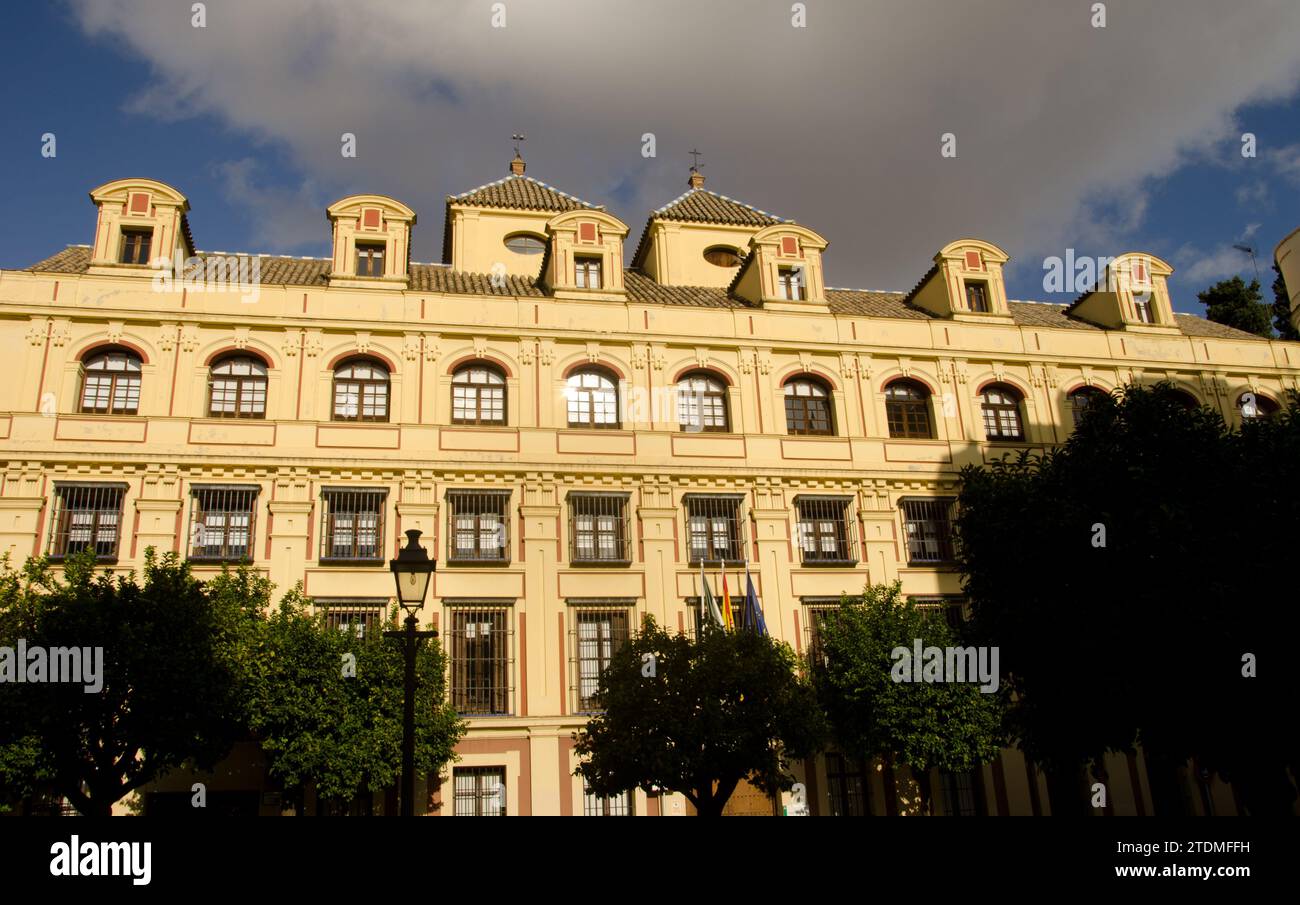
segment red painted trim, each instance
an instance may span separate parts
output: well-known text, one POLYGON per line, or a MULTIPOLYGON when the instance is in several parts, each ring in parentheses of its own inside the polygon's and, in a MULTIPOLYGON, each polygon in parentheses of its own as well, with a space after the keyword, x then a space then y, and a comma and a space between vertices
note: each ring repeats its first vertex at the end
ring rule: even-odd
POLYGON ((501 370, 506 378, 514 378, 514 374, 508 364, 501 359, 488 355, 469 355, 458 359, 450 364, 446 371, 446 375, 453 375, 458 368, 470 362, 485 362, 501 370))
POLYGON ((417 417, 418 423, 424 423, 423 393, 424 387, 423 377, 424 367, 424 356, 425 338, 422 334, 420 337, 420 345, 418 371, 417 417))
POLYGON ((273 513, 268 508, 266 523, 265 556, 269 560, 272 555, 273 513))
POLYGON ((671 382, 675 384, 679 382, 688 375, 701 374, 705 374, 719 378, 728 389, 734 385, 730 378, 726 373, 711 367, 705 367, 691 366, 685 368, 678 372, 671 382))
POLYGON ((182 294, 181 307, 185 309, 187 302, 187 287, 182 287, 182 294))
MULTIPOLYGON (((564 614, 563 610, 557 613, 558 635, 559 652, 560 658, 559 662, 563 665, 567 664, 565 653, 564 614)), ((560 698, 559 716, 567 715, 567 683, 562 683, 560 698)))
POLYGON ((793 366, 786 370, 777 380, 778 385, 783 387, 793 379, 813 377, 825 381, 833 392, 840 392, 841 388, 835 378, 827 371, 814 365, 812 369, 806 371, 800 366, 793 366))
POLYGON ((123 340, 115 342, 101 341, 85 348, 76 356, 76 360, 83 361, 88 357, 102 350, 118 348, 124 348, 136 353, 140 358, 143 365, 151 363, 145 350, 131 342, 123 340))
MULTIPOLYGON (((51 334, 52 336, 52 321, 47 321, 47 334, 45 340, 43 356, 34 411, 39 412, 43 395, 43 384, 48 362, 51 334)), ((78 400, 77 408, 81 407, 78 400)), ((78 394, 81 390, 79 387, 78 394)))
POLYGON ((1022 402, 1028 399, 1030 391, 1016 380, 1004 377, 1003 379, 991 379, 979 385, 976 391, 976 395, 980 395, 991 386, 999 385, 1009 387, 1020 393, 1022 402))
POLYGON ((60 282, 57 279, 54 283, 52 297, 52 301, 57 301, 60 282))
POLYGON ((754 380, 756 391, 755 401, 759 424, 759 434, 765 433, 763 414, 763 410, 762 389, 757 367, 754 368, 754 380))
POLYGON ((626 376, 621 369, 603 359, 595 363, 584 361, 576 362, 565 369, 561 376, 565 380, 576 371, 588 369, 602 369, 610 372, 617 376, 619 380, 627 380, 626 376))
POLYGON ((307 312, 308 298, 308 294, 304 291, 302 302, 302 310, 304 314, 307 312))
MULTIPOLYGON (((300 333, 300 348, 298 358, 300 367, 298 373, 295 419, 300 421, 301 415, 301 400, 303 380, 305 368, 305 333, 300 333)), ((331 408, 333 401, 331 398, 331 408)))
POLYGON ((216 362, 217 359, 231 353, 236 353, 239 355, 245 355, 260 360, 263 364, 269 368, 274 367, 269 358, 263 353, 259 351, 248 349, 239 349, 233 345, 223 347, 215 351, 208 356, 203 364, 209 367, 216 362))
POLYGON ((169 401, 169 416, 174 415, 174 406, 175 396, 178 374, 180 347, 180 343, 177 342, 174 355, 173 368, 169 401))
POLYGON ((935 386, 927 379, 915 376, 905 376, 900 373, 884 378, 879 385, 878 392, 883 394, 890 385, 897 382, 915 382, 926 388, 930 395, 933 396, 938 392, 935 386))
POLYGON ((361 360, 368 359, 374 359, 384 364, 388 368, 390 375, 396 372, 396 365, 384 355, 374 351, 363 353, 356 350, 342 353, 334 358, 326 367, 331 371, 335 370, 339 365, 348 360, 353 359, 361 360))
POLYGON ((520 668, 520 716, 528 716, 528 690, 527 681, 528 677, 527 660, 527 646, 526 613, 519 612, 519 646, 520 654, 519 658, 520 668))
POLYGON ((42 505, 39 511, 35 531, 35 535, 32 556, 39 556, 42 536, 46 514, 49 508, 47 504, 48 500, 47 491, 48 475, 43 475, 41 493, 42 501, 42 505))

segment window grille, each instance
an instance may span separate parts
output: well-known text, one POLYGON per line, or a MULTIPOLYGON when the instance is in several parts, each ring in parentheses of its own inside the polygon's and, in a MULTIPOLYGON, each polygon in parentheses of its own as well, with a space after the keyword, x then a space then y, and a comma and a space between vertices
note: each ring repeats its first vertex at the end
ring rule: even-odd
POLYGON ((954 500, 949 498, 903 500, 901 504, 910 563, 951 561, 954 555, 952 524, 954 500))
POLYGON ((896 381, 885 388, 887 422, 890 438, 932 439, 934 435, 930 414, 929 394, 923 387, 910 381, 896 381))
POLYGON ((978 783, 973 771, 956 772, 940 771, 946 814, 950 816, 979 816, 977 795, 978 783))
POLYGON ((741 496, 697 495, 692 494, 685 498, 689 560, 691 564, 707 563, 741 563, 747 559, 745 525, 741 518, 741 496))
POLYGON ((625 791, 612 796, 605 797, 597 796, 588 789, 584 780, 584 816, 634 816, 633 798, 631 791, 625 791))
POLYGON ((321 562, 380 562, 383 558, 384 530, 384 514, 387 490, 343 489, 322 489, 321 562))
POLYGON ((510 491, 456 491, 447 492, 448 512, 448 560, 452 562, 490 562, 505 563, 509 561, 509 509, 510 491))
MULTIPOLYGON (((689 597, 684 600, 691 611, 691 623, 687 631, 688 636, 692 638, 698 637, 702 623, 702 599, 698 597, 689 597)), ((731 607, 733 624, 737 626, 743 625, 745 605, 745 599, 743 590, 738 594, 733 590, 731 597, 731 607)), ((722 595, 721 580, 717 575, 710 575, 708 580, 720 613, 724 607, 722 595)), ((743 571, 739 580, 743 582, 743 571)), ((729 576, 729 581, 736 576, 729 576)))
POLYGON ((678 382, 678 419, 681 429, 686 431, 725 432, 729 431, 727 387, 720 380, 708 374, 691 374, 678 382))
POLYGON ((314 598, 313 602, 317 612, 324 615, 326 624, 341 631, 354 633, 360 639, 382 629, 388 602, 385 598, 314 598))
POLYGON ((196 485, 192 487, 191 506, 189 559, 196 560, 228 561, 249 560, 254 559, 255 505, 259 489, 256 485, 196 485))
POLYGON ((593 493, 571 492, 567 495, 570 506, 569 533, 570 561, 576 563, 626 563, 631 561, 631 536, 628 506, 629 493, 593 493))
POLYGON ((796 379, 785 384, 784 393, 788 433, 795 435, 833 435, 833 424, 830 393, 825 386, 816 381, 805 379, 796 379))
POLYGON ((449 654, 451 705, 462 716, 510 715, 513 711, 513 621, 511 605, 470 602, 448 605, 449 629, 446 634, 449 654))
POLYGON ((453 769, 454 801, 454 816, 507 816, 507 804, 504 767, 458 767, 453 769))
POLYGON ((1020 398, 1018 393, 1005 387, 993 386, 985 390, 981 395, 981 405, 986 437, 990 440, 1024 440, 1024 435, 1020 409, 1020 398))
POLYGON ((89 358, 83 364, 83 377, 80 409, 81 413, 112 414, 135 414, 138 410, 141 391, 141 359, 131 352, 112 351, 89 358))
POLYGON ((863 761, 836 753, 825 755, 830 804, 830 816, 870 816, 870 775, 863 761))
POLYGON ((805 648, 809 660, 814 663, 823 661, 822 635, 824 622, 829 614, 838 610, 840 605, 840 598, 803 598, 804 633, 806 638, 805 648))
POLYGON ((600 710, 596 697, 601 673, 608 666, 613 655, 628 641, 633 605, 628 601, 584 601, 572 608, 571 651, 570 668, 575 714, 594 713, 600 710))
POLYGON ((969 602, 959 597, 937 596, 913 597, 909 598, 918 611, 942 613, 948 626, 955 631, 960 631, 964 623, 968 621, 970 614, 969 602))
POLYGON ((388 370, 377 362, 365 360, 356 360, 336 368, 334 379, 334 393, 333 420, 384 422, 389 421, 389 404, 390 376, 388 370))
POLYGON ((211 368, 209 380, 209 417, 265 418, 267 396, 267 369, 264 363, 247 356, 225 358, 211 368))
POLYGON ((565 393, 566 397, 568 427, 618 429, 622 426, 619 414, 618 388, 614 380, 602 371, 589 369, 572 374, 567 380, 565 393))
POLYGON ((796 498, 798 544, 803 564, 829 563, 834 564, 852 564, 857 562, 856 533, 850 498, 801 496, 796 498))
POLYGON ((452 378, 452 395, 453 423, 464 424, 505 424, 505 401, 506 387, 505 378, 494 369, 478 365, 460 368, 452 378))
POLYGON ((51 521, 50 555, 56 559, 90 550, 101 560, 115 560, 119 554, 120 533, 124 495, 128 485, 124 483, 91 484, 87 483, 56 483, 51 521))

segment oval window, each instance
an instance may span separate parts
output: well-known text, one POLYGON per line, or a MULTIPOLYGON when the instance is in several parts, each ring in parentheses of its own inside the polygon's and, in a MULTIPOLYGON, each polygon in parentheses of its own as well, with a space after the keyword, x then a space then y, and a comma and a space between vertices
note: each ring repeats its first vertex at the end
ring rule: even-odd
POLYGON ((546 242, 544 238, 536 235, 525 233, 516 233, 506 237, 504 243, 507 248, 518 254, 530 255, 541 254, 545 249, 546 242))
POLYGON ((724 246, 714 246, 705 250, 704 257, 706 261, 720 267, 735 267, 740 265, 741 258, 735 249, 724 246))

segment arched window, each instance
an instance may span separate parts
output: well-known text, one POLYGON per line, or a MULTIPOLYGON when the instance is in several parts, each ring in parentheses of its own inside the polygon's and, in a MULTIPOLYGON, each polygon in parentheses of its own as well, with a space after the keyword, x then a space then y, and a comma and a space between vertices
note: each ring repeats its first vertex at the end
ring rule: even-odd
POLYGON ((265 418, 267 393, 267 367, 263 362, 252 357, 236 355, 223 358, 214 363, 209 373, 209 417, 265 418))
POLYGON ((489 424, 504 425, 506 421, 505 407, 506 383, 503 375, 497 368, 478 363, 463 366, 455 371, 452 380, 452 419, 454 423, 469 424, 489 424))
POLYGON ((713 246, 706 249, 703 254, 704 259, 713 265, 726 268, 736 267, 741 264, 741 256, 734 248, 727 246, 713 246))
POLYGON ((390 377, 387 367, 371 359, 354 359, 337 366, 334 375, 334 386, 333 421, 368 421, 385 422, 389 420, 389 397, 390 377))
POLYGON ((787 382, 784 389, 788 434, 831 435, 834 431, 830 390, 819 380, 800 376, 787 382))
POLYGON ((610 374, 600 369, 588 368, 573 373, 567 380, 566 391, 568 425, 572 427, 620 429, 617 383, 610 374))
POLYGON ((511 234, 505 237, 504 244, 509 250, 522 255, 534 255, 543 253, 546 247, 546 237, 535 234, 522 232, 511 234))
POLYGON ((1084 386, 1073 391, 1069 396, 1069 400, 1074 427, 1078 427, 1087 411, 1105 396, 1104 392, 1094 387, 1084 386))
POLYGON ((83 379, 80 400, 80 411, 84 413, 111 414, 137 414, 141 389, 141 358, 134 353, 124 350, 111 350, 94 355, 83 362, 83 379))
POLYGON ((1189 410, 1195 410, 1201 406, 1196 397, 1186 390, 1174 389, 1173 394, 1176 401, 1185 408, 1189 410))
POLYGON ((725 432, 730 431, 727 386, 714 375, 703 372, 696 372, 686 375, 678 381, 678 420, 682 430, 693 431, 725 432))
POLYGON ((1267 419, 1277 414, 1280 409, 1278 403, 1268 397, 1252 392, 1245 392, 1237 399, 1237 407, 1243 421, 1259 419, 1267 419))
POLYGON ((931 419, 928 389, 912 380, 897 380, 890 383, 885 389, 887 421, 890 436, 896 438, 933 439, 934 435, 931 419))
POLYGON ((981 395, 981 406, 987 440, 1024 440, 1024 432, 1020 409, 1021 395, 1015 390, 1005 385, 995 384, 986 388, 981 395))

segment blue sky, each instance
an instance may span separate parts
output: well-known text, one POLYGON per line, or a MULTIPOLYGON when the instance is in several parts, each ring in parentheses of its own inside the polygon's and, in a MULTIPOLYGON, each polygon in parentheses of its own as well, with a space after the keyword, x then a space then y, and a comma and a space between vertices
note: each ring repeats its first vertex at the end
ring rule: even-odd
POLYGON ((838 286, 908 290, 945 242, 969 234, 998 243, 1012 256, 1008 293, 1014 298, 1068 302, 1043 290, 1043 260, 1050 255, 1150 251, 1175 265, 1171 289, 1176 309, 1200 314, 1195 292, 1234 272, 1253 278, 1250 257, 1230 248, 1239 241, 1255 246, 1267 297, 1273 246, 1300 223, 1300 17, 1295 3, 1242 2, 1229 14, 1198 2, 1111 5, 1111 23, 1102 31, 1075 17, 997 1, 984 22, 929 4, 870 4, 875 15, 858 19, 860 4, 812 4, 807 29, 792 29, 786 4, 723 2, 688 17, 694 26, 683 35, 670 0, 648 19, 637 4, 539 3, 513 0, 508 29, 491 29, 485 3, 437 4, 431 19, 411 4, 368 3, 362 20, 343 6, 289 0, 277 5, 210 2, 206 29, 193 29, 188 1, 106 0, 17 6, 5 14, 8 70, 33 77, 4 80, 6 122, 0 152, 11 194, 0 267, 24 267, 72 243, 89 243, 95 222, 87 190, 112 179, 140 174, 172 184, 189 197, 194 239, 201 249, 323 255, 329 250, 324 206, 346 193, 391 193, 418 210, 414 259, 439 259, 443 197, 504 176, 514 130, 526 129, 529 173, 610 210, 630 225, 633 244, 649 211, 683 192, 691 146, 703 148, 708 187, 809 225, 829 238, 828 283, 838 286), (616 45, 565 58, 534 50, 571 33, 577 21, 616 45), (795 49, 777 72, 743 67, 750 47, 778 41, 795 49), (936 60, 952 40, 953 62, 917 69, 894 49, 923 34, 936 60), (1048 46, 1034 51, 1014 39, 1001 54, 995 44, 1012 25, 1048 46), (973 40, 993 59, 973 75, 961 52, 973 40), (337 142, 344 129, 359 135, 358 159, 342 161, 337 142), (957 134, 958 159, 939 157, 939 134, 957 134), (1241 157, 1241 133, 1256 134, 1256 157, 1241 157), (55 133, 57 157, 41 157, 41 135, 55 133), (656 157, 641 154, 645 132, 656 134, 656 157), (935 30, 936 16, 958 33, 949 38, 935 30))

